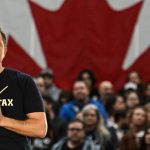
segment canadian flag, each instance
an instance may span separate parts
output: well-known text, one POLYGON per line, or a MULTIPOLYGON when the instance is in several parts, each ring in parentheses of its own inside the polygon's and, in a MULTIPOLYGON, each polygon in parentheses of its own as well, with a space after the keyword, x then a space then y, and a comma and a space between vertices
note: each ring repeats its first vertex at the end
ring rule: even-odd
POLYGON ((76 77, 80 70, 87 68, 93 70, 98 80, 98 81, 107 80, 112 81, 117 89, 122 85, 128 72, 132 70, 139 71, 143 77, 145 82, 150 80, 150 71, 148 67, 150 62, 150 10, 149 12, 150 4, 150 0, 27 0, 6 0, 1 2, 0 7, 0 24, 8 34, 8 54, 4 61, 5 66, 13 67, 26 72, 32 75, 39 73, 41 69, 49 67, 53 69, 55 73, 55 80, 60 87, 69 88, 72 82, 76 77))

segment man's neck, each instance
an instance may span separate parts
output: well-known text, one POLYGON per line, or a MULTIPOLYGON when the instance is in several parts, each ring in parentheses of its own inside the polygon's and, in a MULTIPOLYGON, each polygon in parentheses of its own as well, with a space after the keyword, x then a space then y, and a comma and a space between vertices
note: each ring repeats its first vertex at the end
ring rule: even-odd
POLYGON ((76 148, 84 141, 82 140, 78 142, 76 142, 68 141, 67 144, 68 147, 71 148, 76 148))

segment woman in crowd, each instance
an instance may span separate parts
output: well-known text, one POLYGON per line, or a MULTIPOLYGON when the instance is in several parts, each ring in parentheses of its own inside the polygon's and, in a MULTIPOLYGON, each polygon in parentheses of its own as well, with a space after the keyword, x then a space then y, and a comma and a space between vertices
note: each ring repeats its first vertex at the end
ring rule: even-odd
POLYGON ((141 139, 143 138, 144 134, 144 129, 146 122, 146 110, 145 112, 144 108, 140 107, 137 107, 133 109, 129 116, 129 122, 130 126, 129 130, 123 137, 120 143, 120 150, 138 150, 140 147, 141 139))
POLYGON ((140 76, 139 72, 135 71, 131 71, 128 75, 127 78, 127 82, 133 83, 137 85, 137 90, 139 94, 140 98, 144 97, 143 96, 144 88, 144 83, 143 83, 141 75, 140 76))
POLYGON ((123 110, 126 108, 125 101, 125 100, 123 96, 118 94, 117 96, 116 94, 113 104, 113 110, 114 112, 118 111, 123 110))
POLYGON ((101 121, 101 118, 98 110, 97 107, 91 104, 86 106, 85 106, 82 111, 82 117, 84 118, 82 118, 85 124, 86 134, 87 137, 91 139, 94 143, 96 150, 112 150, 114 149, 114 145, 112 144, 113 140, 112 140, 110 132, 108 131, 101 121))
POLYGON ((126 105, 128 110, 130 110, 134 108, 135 107, 140 104, 140 99, 137 92, 135 91, 131 91, 127 93, 129 94, 126 95, 126 105))
POLYGON ((90 92, 90 97, 93 98, 97 98, 98 96, 98 92, 95 86, 97 85, 95 85, 96 83, 96 79, 92 71, 88 69, 84 69, 86 70, 82 70, 79 74, 77 78, 77 80, 81 80, 86 81, 84 82, 88 85, 90 92))

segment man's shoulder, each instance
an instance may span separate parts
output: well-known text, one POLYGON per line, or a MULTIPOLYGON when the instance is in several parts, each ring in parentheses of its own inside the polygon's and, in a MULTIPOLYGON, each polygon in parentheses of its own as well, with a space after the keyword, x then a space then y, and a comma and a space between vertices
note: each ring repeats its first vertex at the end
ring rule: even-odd
POLYGON ((31 76, 21 71, 15 69, 9 68, 5 68, 7 72, 10 76, 14 76, 12 75, 16 76, 15 75, 19 78, 23 79, 27 80, 25 79, 31 78, 31 76))

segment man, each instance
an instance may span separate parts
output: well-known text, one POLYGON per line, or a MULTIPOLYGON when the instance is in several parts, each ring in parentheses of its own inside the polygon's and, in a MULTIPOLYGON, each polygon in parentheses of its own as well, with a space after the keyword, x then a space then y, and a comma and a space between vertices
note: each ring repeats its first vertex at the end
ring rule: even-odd
POLYGON ((39 75, 35 77, 34 76, 34 81, 39 91, 42 96, 45 94, 45 90, 44 79, 39 75))
POLYGON ((75 120, 71 121, 68 125, 67 132, 67 138, 65 138, 61 140, 53 146, 52 150, 92 150, 92 144, 93 144, 91 140, 89 140, 85 139, 85 130, 84 125, 81 121, 77 120, 75 120))
POLYGON ((110 119, 112 112, 112 105, 114 98, 114 89, 112 83, 109 81, 103 81, 99 84, 99 88, 98 89, 100 98, 103 103, 105 107, 107 112, 108 112, 109 116, 110 119))
POLYGON ((21 72, 6 68, 3 67, 2 62, 6 54, 7 49, 6 46, 6 37, 4 33, 0 29, 0 150, 31 150, 30 143, 30 138, 28 137, 38 137, 42 138, 46 135, 47 127, 45 114, 43 108, 41 97, 36 87, 34 82, 30 76, 25 74, 21 72))
POLYGON ((94 100, 89 98, 89 89, 85 82, 83 81, 75 81, 74 85, 73 86, 73 91, 74 101, 73 99, 70 103, 69 101, 68 103, 63 105, 60 111, 60 118, 61 118, 65 121, 69 121, 74 119, 76 116, 76 114, 80 112, 85 105, 89 104, 93 104, 97 106, 99 111, 102 115, 105 120, 107 120, 107 114, 105 109, 103 105, 100 100, 95 100, 94 98, 94 100))
POLYGON ((54 74, 52 70, 50 69, 45 69, 47 70, 43 70, 41 74, 42 78, 43 76, 45 87, 46 87, 46 91, 45 94, 53 98, 54 101, 58 101, 61 91, 55 84, 54 81, 54 74))
POLYGON ((113 95, 114 93, 114 89, 112 83, 109 81, 102 81, 99 85, 99 89, 98 89, 101 100, 104 100, 107 95, 113 95))

